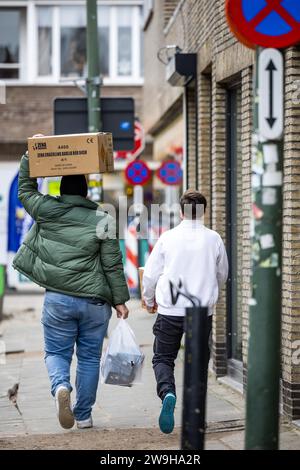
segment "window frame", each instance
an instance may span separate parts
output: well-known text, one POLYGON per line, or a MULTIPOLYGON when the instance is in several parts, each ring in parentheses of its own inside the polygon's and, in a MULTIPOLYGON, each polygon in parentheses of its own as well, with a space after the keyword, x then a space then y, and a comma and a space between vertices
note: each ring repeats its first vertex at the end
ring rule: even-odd
MULTIPOLYGON (((23 48, 22 59, 19 65, 19 79, 5 79, 6 85, 39 85, 68 86, 79 77, 62 77, 60 73, 60 6, 85 6, 85 0, 72 0, 72 4, 64 0, 11 0, 1 2, 0 8, 24 8, 25 20, 25 35, 24 40, 20 41, 20 48, 23 48), (48 76, 38 76, 38 19, 37 8, 42 6, 53 6, 52 25, 52 74, 48 76), (30 58, 27 53, 31 50, 30 58)), ((109 54, 109 76, 103 78, 103 84, 107 86, 142 86, 145 80, 141 74, 141 47, 140 34, 142 9, 143 3, 141 0, 127 0, 125 4, 122 0, 107 1, 98 2, 98 6, 110 6, 110 29, 109 34, 110 50, 115 52, 109 54), (117 34, 117 8, 120 6, 129 6, 133 8, 132 21, 131 25, 132 29, 132 74, 129 76, 117 76, 118 45, 117 34)))
POLYGON ((19 61, 14 63, 0 63, 0 70, 17 70, 19 73, 19 78, 6 78, 0 80, 7 82, 24 80, 25 70, 26 72, 27 60, 26 53, 27 49, 25 46, 26 39, 27 21, 26 9, 20 6, 16 6, 13 4, 3 5, 1 3, 1 7, 6 10, 15 10, 20 12, 20 25, 21 25, 19 33, 19 61))
POLYGON ((226 159, 227 179, 226 184, 229 196, 227 203, 226 218, 226 246, 229 262, 229 276, 227 284, 226 310, 227 312, 227 363, 228 375, 238 382, 242 382, 243 378, 243 344, 242 331, 243 323, 242 312, 239 308, 238 289, 238 266, 242 263, 239 257, 237 241, 238 233, 238 178, 238 159, 240 155, 238 152, 238 112, 242 110, 239 107, 239 95, 241 92, 241 80, 239 78, 226 89, 226 159))
POLYGON ((152 18, 154 11, 154 0, 144 0, 143 7, 143 30, 145 31, 147 28, 152 18))

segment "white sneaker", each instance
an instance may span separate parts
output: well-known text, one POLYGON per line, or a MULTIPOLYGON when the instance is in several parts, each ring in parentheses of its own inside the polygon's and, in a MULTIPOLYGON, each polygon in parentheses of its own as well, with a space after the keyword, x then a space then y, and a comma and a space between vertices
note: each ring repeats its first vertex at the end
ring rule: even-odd
POLYGON ((76 420, 77 428, 79 429, 83 429, 92 428, 93 426, 93 421, 91 415, 88 419, 79 421, 76 420))
POLYGON ((56 391, 55 396, 55 400, 57 411, 57 415, 61 426, 65 429, 69 429, 73 427, 74 423, 74 416, 71 407, 71 403, 70 392, 67 387, 63 386, 59 386, 56 391))

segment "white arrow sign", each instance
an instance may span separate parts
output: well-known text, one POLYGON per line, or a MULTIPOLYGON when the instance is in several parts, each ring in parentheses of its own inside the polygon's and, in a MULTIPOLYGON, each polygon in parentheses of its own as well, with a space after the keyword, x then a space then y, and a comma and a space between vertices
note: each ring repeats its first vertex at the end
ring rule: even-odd
POLYGON ((284 66, 282 53, 275 49, 265 49, 259 55, 258 67, 259 79, 259 132, 262 138, 269 140, 281 140, 283 133, 283 118, 284 114, 283 103, 283 92, 284 88, 283 77, 284 66))

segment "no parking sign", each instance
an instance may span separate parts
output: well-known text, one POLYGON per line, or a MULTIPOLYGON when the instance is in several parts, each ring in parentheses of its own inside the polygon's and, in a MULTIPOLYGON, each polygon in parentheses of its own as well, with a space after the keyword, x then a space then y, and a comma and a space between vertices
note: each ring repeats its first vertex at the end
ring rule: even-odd
POLYGON ((181 183, 182 179, 182 169, 180 163, 176 161, 170 160, 171 161, 166 161, 162 163, 161 167, 157 170, 157 175, 160 180, 167 185, 178 185, 181 183))
POLYGON ((300 4, 299 0, 226 0, 226 8, 227 20, 232 31, 239 40, 248 47, 254 48, 255 46, 279 48, 284 48, 300 42, 300 4))
POLYGON ((136 160, 128 164, 125 171, 125 175, 128 182, 133 185, 144 185, 150 180, 151 176, 151 171, 148 166, 144 161, 140 160, 136 160))
POLYGON ((282 298, 281 292, 282 217, 283 150, 282 142, 284 127, 284 60, 282 52, 277 50, 297 44, 300 40, 300 0, 226 0, 226 13, 229 26, 239 41, 248 47, 257 48, 254 81, 254 124, 252 154, 252 198, 253 204, 251 246, 252 257, 251 296, 249 315, 249 337, 247 391, 245 449, 278 450, 278 424, 280 369, 280 325, 282 298), (260 351, 266 352, 263 356, 260 351))

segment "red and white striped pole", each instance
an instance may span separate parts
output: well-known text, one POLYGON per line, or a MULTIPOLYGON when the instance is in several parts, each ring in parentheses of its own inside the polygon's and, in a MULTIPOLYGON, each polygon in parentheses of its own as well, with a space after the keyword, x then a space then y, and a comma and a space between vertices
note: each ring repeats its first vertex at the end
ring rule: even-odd
POLYGON ((158 238, 159 237, 158 232, 155 227, 154 228, 151 224, 149 227, 148 247, 149 249, 149 254, 151 253, 158 238))
POLYGON ((136 292, 138 291, 139 284, 138 273, 138 267, 139 262, 138 257, 138 250, 137 225, 138 222, 135 218, 132 223, 127 227, 125 235, 125 243, 126 257, 125 270, 127 278, 128 284, 130 290, 136 292))

